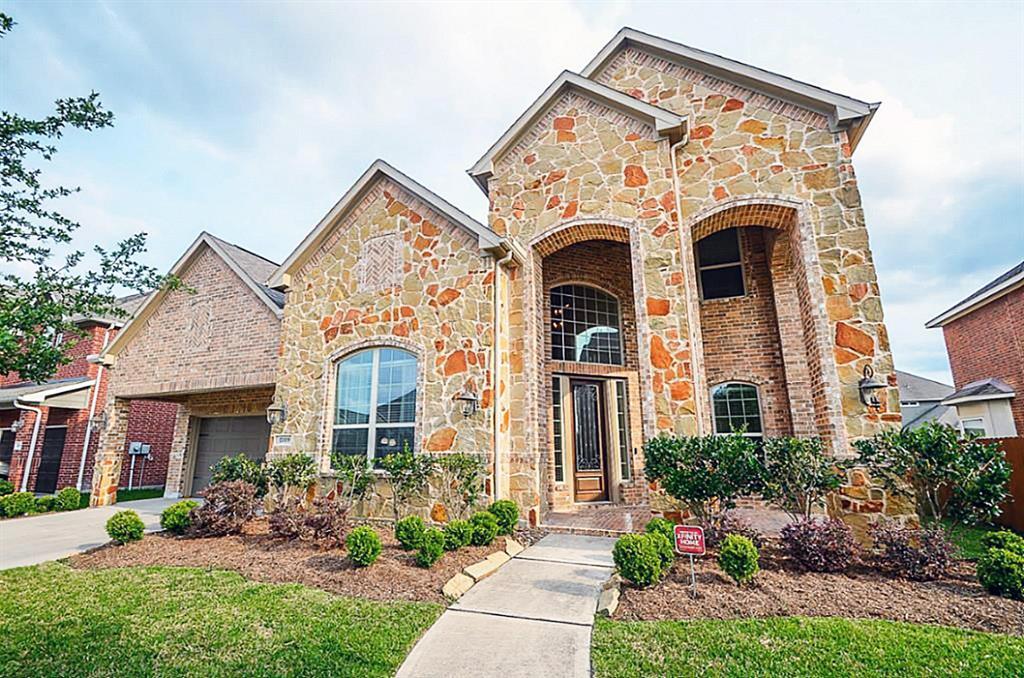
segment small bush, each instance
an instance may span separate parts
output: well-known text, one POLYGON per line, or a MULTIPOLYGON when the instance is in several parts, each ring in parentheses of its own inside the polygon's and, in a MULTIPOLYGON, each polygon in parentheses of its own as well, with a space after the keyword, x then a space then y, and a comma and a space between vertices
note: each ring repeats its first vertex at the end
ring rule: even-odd
POLYGON ((244 524, 255 515, 257 489, 249 483, 239 480, 214 484, 209 486, 204 493, 205 502, 191 513, 191 524, 187 532, 193 536, 223 536, 240 532, 244 524))
POLYGON ((291 488, 306 489, 314 485, 319 477, 317 465, 314 459, 310 456, 300 452, 296 452, 274 459, 266 463, 266 472, 268 483, 279 489, 291 488))
POLYGON ((56 494, 55 510, 60 511, 69 511, 78 510, 81 506, 81 494, 76 488, 70 487, 65 487, 56 494))
POLYGON ((278 502, 267 516, 269 532, 271 536, 278 539, 289 540, 301 538, 305 532, 306 514, 299 501, 292 498, 278 502))
POLYGON ((345 541, 348 552, 348 556, 357 567, 365 567, 371 565, 380 555, 382 548, 380 537, 370 526, 358 526, 350 532, 345 541))
POLYGON ((805 569, 814 572, 843 572, 852 564, 857 554, 858 545, 850 527, 840 520, 831 519, 823 521, 803 521, 787 524, 780 533, 783 548, 787 555, 805 569))
POLYGON ((178 502, 168 507, 162 512, 160 521, 161 527, 165 530, 178 535, 184 534, 191 523, 191 514, 194 509, 199 506, 198 502, 186 499, 178 502))
POLYGON ((759 570, 759 553, 757 548, 749 538, 730 533, 723 541, 718 556, 718 563, 722 570, 732 578, 738 585, 751 581, 759 570))
POLYGON ((473 515, 470 520, 472 531, 471 543, 476 546, 485 546, 491 544, 498 534, 499 528, 496 518, 490 512, 480 511, 473 515))
POLYGON ((644 529, 647 534, 658 533, 663 534, 673 544, 676 536, 674 531, 675 524, 671 521, 662 517, 656 517, 648 521, 644 529))
POLYGON ((877 553, 876 558, 881 568, 895 576, 916 581, 924 581, 936 579, 947 573, 957 549, 948 539, 944 531, 939 528, 909 529, 895 524, 882 523, 872 526, 872 536, 877 553))
POLYGON ((616 542, 613 549, 613 560, 620 574, 625 578, 641 588, 649 586, 657 582, 662 572, 662 559, 659 554, 657 542, 648 534, 628 534, 620 537, 616 542))
POLYGON ((13 482, 5 479, 0 479, 0 497, 7 496, 5 495, 13 494, 15 490, 15 486, 13 482))
POLYGON ((106 523, 106 531, 109 537, 116 543, 123 544, 141 540, 145 529, 143 521, 134 510, 121 510, 110 517, 106 523))
POLYGON ((473 527, 469 521, 463 520, 453 520, 445 525, 443 532, 445 539, 444 548, 448 551, 454 551, 470 544, 472 540, 473 532, 473 527))
POLYGON ((1002 531, 987 533, 981 539, 981 544, 984 549, 1003 549, 1024 556, 1024 538, 1014 533, 1007 530, 1000 530, 1002 531))
POLYGON ((404 550, 414 550, 419 548, 421 542, 426 528, 424 521, 419 516, 409 516, 396 522, 394 532, 396 538, 404 550))
POLYGON ((520 512, 517 503, 511 500, 499 500, 491 504, 488 510, 496 519, 499 527, 499 534, 506 535, 511 535, 514 531, 518 522, 520 512))
POLYGON ((658 554, 662 570, 666 571, 671 568, 675 558, 674 546, 674 542, 669 540, 662 532, 654 531, 644 535, 650 540, 658 554))
POLYGON ((348 515, 350 508, 350 504, 343 500, 320 497, 315 499, 310 509, 305 513, 304 532, 304 537, 310 539, 325 548, 339 548, 345 543, 345 539, 348 529, 348 515))
POLYGON ((745 519, 727 511, 715 521, 705 521, 700 524, 704 531, 706 548, 717 549, 728 535, 733 534, 745 537, 751 541, 756 547, 760 548, 764 547, 764 536, 760 533, 745 519))
POLYGON ((420 539, 418 550, 415 556, 415 561, 418 566, 425 568, 429 568, 441 558, 444 552, 445 540, 445 536, 443 532, 436 528, 430 528, 425 530, 420 539))
POLYGON ((262 497, 266 492, 267 486, 267 476, 265 467, 241 453, 232 457, 223 457, 211 467, 211 484, 216 484, 234 481, 243 481, 255 486, 258 496, 262 497))
POLYGON ((35 496, 30 492, 19 492, 6 495, 0 498, 0 515, 8 517, 15 517, 24 515, 34 510, 35 506, 35 496))
POLYGON ((33 508, 33 513, 47 513, 55 510, 56 502, 56 497, 53 495, 43 495, 35 498, 35 504, 33 508))
POLYGON ((991 548, 977 560, 977 574, 979 582, 991 594, 1020 600, 1024 600, 1024 554, 1017 553, 1004 548, 991 548))

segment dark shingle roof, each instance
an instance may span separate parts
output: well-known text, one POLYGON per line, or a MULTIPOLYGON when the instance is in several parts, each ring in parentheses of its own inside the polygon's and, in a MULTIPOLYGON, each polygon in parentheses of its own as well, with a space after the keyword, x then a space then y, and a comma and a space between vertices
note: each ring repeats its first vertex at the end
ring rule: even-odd
POLYGON ((279 308, 284 308, 285 294, 269 287, 265 283, 278 267, 279 264, 250 251, 211 235, 207 234, 221 246, 224 251, 252 280, 260 289, 263 294, 279 308))
POLYGON ((952 386, 903 371, 896 370, 900 401, 940 401, 952 394, 955 390, 952 386))
POLYGON ((984 297, 1012 279, 1019 276, 1024 275, 1024 261, 1022 261, 962 300, 944 311, 931 320, 926 323, 926 327, 934 327, 943 324, 949 319, 943 318, 964 307, 965 308, 976 302, 982 301, 984 297))
POLYGON ((997 378, 988 378, 990 379, 979 380, 968 384, 943 400, 944 403, 952 403, 966 399, 976 399, 1008 397, 1012 397, 1015 393, 1012 387, 1002 380, 997 378))

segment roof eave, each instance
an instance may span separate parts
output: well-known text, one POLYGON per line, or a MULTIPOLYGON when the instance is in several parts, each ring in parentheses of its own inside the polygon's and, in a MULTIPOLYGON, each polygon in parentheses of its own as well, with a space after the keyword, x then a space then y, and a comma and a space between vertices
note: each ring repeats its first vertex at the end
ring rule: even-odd
POLYGON ((998 400, 1012 399, 1016 396, 1016 392, 1010 391, 1010 392, 975 395, 944 399, 941 404, 947 406, 954 406, 960 404, 998 400))
POLYGON ((959 303, 925 323, 925 327, 931 329, 944 326, 1003 296, 1024 285, 1024 271, 1019 274, 1011 277, 979 297, 967 300, 959 303))

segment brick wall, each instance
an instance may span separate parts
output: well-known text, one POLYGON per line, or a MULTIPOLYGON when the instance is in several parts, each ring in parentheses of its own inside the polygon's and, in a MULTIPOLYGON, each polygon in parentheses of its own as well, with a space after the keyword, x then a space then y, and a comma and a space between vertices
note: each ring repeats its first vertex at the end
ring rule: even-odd
MULTIPOLYGON (((127 454, 128 447, 133 440, 151 445, 151 459, 142 464, 141 459, 137 460, 134 478, 132 483, 133 487, 161 487, 165 485, 177 411, 177 404, 152 400, 133 400, 130 407, 125 449, 126 458, 123 464, 119 487, 127 488, 129 484, 130 458, 127 454)), ((91 474, 95 459, 95 451, 99 435, 93 437, 87 466, 86 482, 91 485, 91 474)))

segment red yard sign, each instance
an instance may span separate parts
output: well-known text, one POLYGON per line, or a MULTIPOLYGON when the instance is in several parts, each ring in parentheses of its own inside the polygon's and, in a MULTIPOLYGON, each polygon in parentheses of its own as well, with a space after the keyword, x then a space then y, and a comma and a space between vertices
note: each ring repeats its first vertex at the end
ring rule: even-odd
POLYGON ((677 552, 683 554, 700 556, 705 554, 705 542, 703 529, 697 526, 675 525, 675 547, 677 552))

